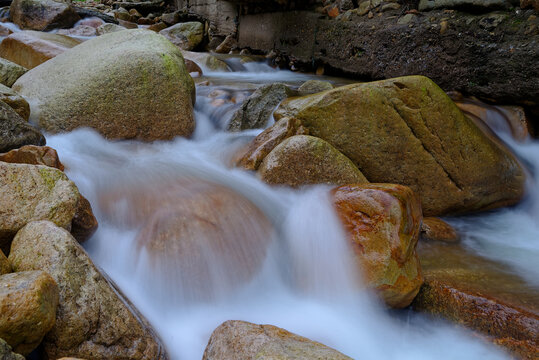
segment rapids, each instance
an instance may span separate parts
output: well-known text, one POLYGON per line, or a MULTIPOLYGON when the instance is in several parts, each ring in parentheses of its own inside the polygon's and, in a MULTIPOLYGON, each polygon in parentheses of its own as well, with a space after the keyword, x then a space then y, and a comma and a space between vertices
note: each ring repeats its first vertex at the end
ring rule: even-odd
MULTIPOLYGON (((223 129, 239 101, 255 89, 253 84, 282 81, 296 86, 311 77, 286 71, 278 71, 261 64, 234 65, 230 67, 240 71, 225 73, 208 73, 197 79, 196 132, 192 139, 178 138, 169 142, 140 143, 133 141, 107 141, 92 130, 81 129, 62 135, 47 136, 48 145, 57 150, 69 176, 90 201, 99 222, 99 231, 84 245, 94 262, 104 270, 158 331, 172 359, 201 359, 211 332, 223 321, 232 319, 275 325, 330 346, 356 359, 504 359, 508 356, 458 326, 434 320, 410 310, 388 311, 368 292, 358 287, 358 276, 351 265, 350 253, 341 226, 329 203, 327 186, 317 186, 298 191, 268 186, 249 173, 230 167, 230 160, 235 151, 258 134, 260 129, 228 134, 223 129), (211 182, 227 187, 249 199, 268 217, 276 230, 262 268, 251 281, 236 288, 213 292, 211 298, 195 301, 187 295, 194 290, 180 284, 175 274, 155 274, 144 249, 134 245, 138 230, 116 221, 114 215, 134 211, 120 202, 112 215, 101 208, 102 195, 118 189, 143 189, 154 191, 155 184, 172 179, 192 179, 211 182), (225 99, 218 106, 213 102, 220 96, 225 99)), ((450 219, 465 235, 465 244, 472 251, 508 264, 529 282, 538 285, 539 269, 536 265, 539 257, 539 181, 530 179, 528 200, 518 207, 476 216, 450 219)), ((530 140, 519 145, 505 139, 533 172, 539 171, 539 142, 530 140)), ((156 190, 166 192, 166 187, 156 190)))

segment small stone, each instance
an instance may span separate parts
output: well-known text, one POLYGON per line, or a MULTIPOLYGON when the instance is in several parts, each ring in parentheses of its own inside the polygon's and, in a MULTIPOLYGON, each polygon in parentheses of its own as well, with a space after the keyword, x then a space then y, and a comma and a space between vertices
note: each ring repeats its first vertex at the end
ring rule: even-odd
POLYGON ((77 209, 72 221, 71 232, 73 236, 79 243, 83 243, 87 240, 94 234, 98 227, 98 223, 93 213, 91 205, 89 201, 85 197, 81 195, 79 201, 77 209))
POLYGON ((368 16, 369 19, 372 19, 374 16, 373 12, 371 11, 369 11, 368 16))
POLYGON ((0 161, 8 163, 28 164, 35 165, 43 165, 59 169, 60 171, 64 171, 64 166, 60 161, 56 150, 47 146, 26 145, 16 149, 14 149, 6 153, 0 153, 0 161))
POLYGON ((460 237, 454 228, 450 225, 444 221, 438 218, 434 217, 425 217, 421 226, 421 239, 429 241, 438 241, 450 243, 458 242, 460 239, 460 237))
POLYGON ((389 4, 384 4, 381 9, 381 12, 383 12, 391 10, 397 10, 401 8, 401 5, 397 3, 387 3, 389 4))
POLYGON ((170 26, 175 24, 179 22, 180 18, 178 13, 176 12, 172 12, 174 13, 165 13, 161 15, 161 21, 170 26))
POLYGON ((440 33, 441 35, 445 34, 446 30, 447 32, 448 26, 448 22, 444 20, 440 24, 440 33))
POLYGON ((397 24, 401 25, 405 25, 410 24, 410 22, 414 20, 416 17, 416 15, 412 14, 407 14, 397 20, 397 24))
POLYGON ((298 88, 298 95, 301 96, 312 94, 333 89, 333 85, 329 82, 328 81, 314 80, 309 80, 304 83, 298 88))
POLYGON ((359 4, 358 12, 360 16, 366 15, 369 12, 370 8, 370 1, 364 1, 359 4))
POLYGON ((98 27, 96 30, 97 35, 101 35, 109 33, 114 32, 125 30, 126 30, 126 28, 122 26, 110 23, 106 23, 108 24, 104 24, 98 27))
POLYGON ((234 48, 237 46, 237 42, 234 36, 230 35, 228 35, 222 43, 217 47, 215 51, 218 53, 228 53, 234 48))

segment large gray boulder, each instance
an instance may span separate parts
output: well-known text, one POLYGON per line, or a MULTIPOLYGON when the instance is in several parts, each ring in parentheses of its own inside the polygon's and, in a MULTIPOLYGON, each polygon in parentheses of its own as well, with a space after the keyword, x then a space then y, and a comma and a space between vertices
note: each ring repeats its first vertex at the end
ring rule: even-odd
POLYGON ((56 359, 66 356, 87 359, 148 359, 157 360, 168 359, 164 348, 148 323, 95 266, 84 250, 67 231, 48 221, 31 222, 19 231, 13 242, 9 258, 15 271, 26 271, 40 269, 48 272, 55 280, 59 286, 60 300, 56 317, 56 324, 43 340, 44 349, 49 359, 56 359))
POLYGON ((54 133, 68 131, 81 127, 92 127, 108 138, 135 138, 143 140, 171 139, 176 136, 188 136, 193 132, 195 124, 193 114, 194 83, 187 71, 180 51, 162 36, 148 30, 136 29, 106 34, 85 42, 26 73, 14 84, 13 89, 26 98, 36 102, 36 120, 43 129, 54 133))
POLYGON ((15 149, 25 145, 45 145, 45 138, 40 132, 19 116, 12 108, 2 101, 0 101, 0 153, 15 149))

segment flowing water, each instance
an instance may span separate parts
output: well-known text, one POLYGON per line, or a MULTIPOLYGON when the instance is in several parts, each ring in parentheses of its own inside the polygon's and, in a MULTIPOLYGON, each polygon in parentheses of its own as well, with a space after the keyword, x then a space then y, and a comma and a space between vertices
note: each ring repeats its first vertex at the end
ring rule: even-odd
MULTIPOLYGON (((351 264, 350 251, 338 220, 330 205, 327 186, 318 186, 298 191, 267 186, 250 173, 232 168, 230 162, 235 152, 261 131, 253 130, 235 134, 222 131, 232 113, 257 84, 280 81, 296 85, 308 79, 307 75, 274 70, 265 65, 254 64, 238 67, 241 72, 209 73, 198 79, 196 109, 197 129, 193 138, 147 144, 130 141, 107 141, 91 130, 81 129, 67 134, 47 136, 48 144, 57 149, 68 175, 91 202, 99 222, 99 231, 84 245, 92 259, 103 268, 158 331, 173 359, 200 359, 212 331, 224 321, 232 319, 275 325, 330 346, 354 358, 361 359, 503 359, 508 356, 457 326, 432 320, 408 310, 389 312, 366 291, 361 289, 359 275, 351 264), (238 281, 237 271, 243 264, 216 265, 216 253, 210 247, 197 255, 196 262, 208 273, 203 275, 209 285, 202 295, 198 286, 174 269, 155 266, 156 260, 138 240, 141 225, 136 221, 139 202, 129 200, 129 193, 144 198, 177 196, 168 186, 171 182, 190 191, 190 186, 211 183, 240 194, 257 206, 272 224, 269 244, 259 245, 257 241, 248 242, 245 251, 262 260, 247 280, 238 281), (261 258, 258 246, 264 246, 261 258)), ((538 183, 531 179, 528 201, 518 207, 485 215, 450 220, 466 234, 465 244, 481 254, 511 265, 531 282, 538 282, 539 228, 536 221, 539 213, 538 183)), ((530 141, 511 146, 535 170, 539 169, 539 143, 530 141)), ((245 238, 260 236, 256 224, 247 215, 241 230, 245 238)), ((237 238, 242 243, 250 239, 237 238)))

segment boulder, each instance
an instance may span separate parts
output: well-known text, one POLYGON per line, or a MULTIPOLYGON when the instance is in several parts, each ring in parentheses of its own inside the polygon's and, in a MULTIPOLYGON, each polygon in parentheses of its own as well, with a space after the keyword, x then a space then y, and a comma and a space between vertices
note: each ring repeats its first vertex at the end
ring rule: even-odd
POLYGON ((0 57, 0 83, 6 86, 11 87, 18 78, 29 70, 21 66, 6 59, 0 57))
POLYGON ((224 54, 228 54, 231 50, 237 47, 237 42, 234 36, 232 35, 228 35, 217 47, 215 50, 218 53, 224 54))
POLYGON ((312 360, 317 359, 350 360, 352 359, 337 351, 322 344, 308 339, 271 325, 260 325, 242 321, 236 321, 228 320, 215 329, 211 336, 203 356, 203 360, 248 359, 255 359, 312 360))
POLYGON ((43 340, 44 351, 49 359, 55 359, 65 356, 93 359, 125 358, 134 359, 167 359, 164 348, 147 322, 94 265, 84 250, 68 232, 48 221, 38 221, 30 223, 20 230, 13 242, 9 258, 15 271, 25 271, 40 269, 48 272, 55 280, 59 286, 60 300, 56 316, 56 324, 43 340))
POLYGON ((523 197, 525 178, 524 172, 515 157, 505 148, 491 141, 471 120, 467 118, 440 88, 425 76, 409 76, 400 78, 345 86, 317 94, 285 100, 274 113, 275 118, 289 117, 299 119, 308 130, 310 135, 324 139, 353 161, 369 181, 401 184, 410 186, 421 198, 424 215, 432 216, 480 211, 517 203, 523 197))
POLYGON ((60 161, 56 150, 47 146, 26 145, 16 149, 12 150, 6 153, 0 153, 0 162, 38 165, 43 165, 56 168, 62 171, 64 170, 64 166, 60 161))
POLYGON ((15 164, 0 162, 0 247, 5 253, 9 253, 9 245, 14 235, 29 222, 37 220, 49 220, 62 227, 69 229, 77 208, 80 196, 77 188, 73 182, 69 180, 65 174, 59 170, 47 166, 22 164, 15 164))
POLYGON ((345 156, 328 143, 322 139, 306 135, 295 135, 286 139, 274 148, 264 159, 257 170, 259 178, 269 184, 282 184, 295 187, 312 184, 329 184, 338 185, 354 183, 368 183, 366 179, 356 166, 345 156))
POLYGON ((27 101, 15 92, 10 88, 0 83, 0 100, 11 107, 23 120, 28 121, 30 114, 30 107, 27 101))
POLYGON ((28 30, 15 33, 5 38, 0 44, 0 56, 28 69, 31 69, 78 45, 81 41, 67 36, 28 30))
POLYGON ((126 30, 126 28, 122 26, 110 23, 106 23, 98 27, 96 30, 97 35, 102 35, 110 33, 115 32, 126 30))
POLYGON ((358 265, 364 277, 365 282, 368 287, 375 290, 387 305, 396 308, 403 308, 409 305, 417 294, 423 281, 420 265, 416 252, 416 248, 422 218, 421 207, 418 197, 410 188, 401 185, 387 184, 365 184, 363 185, 347 185, 339 187, 333 190, 333 200, 339 217, 348 233, 358 265))
POLYGON ((98 226, 98 222, 93 213, 91 205, 89 201, 85 197, 81 195, 80 197, 78 206, 72 221, 71 229, 71 233, 74 238, 80 243, 82 243, 89 239, 97 230, 98 226))
POLYGON ((15 0, 11 2, 10 10, 11 20, 23 30, 27 29, 41 31, 49 31, 58 28, 68 28, 74 25, 80 18, 76 11, 68 3, 58 2, 51 0, 15 0))
POLYGON ((25 357, 19 354, 12 352, 12 348, 4 340, 0 338, 0 359, 5 360, 25 360, 25 357))
POLYGON ((188 51, 181 51, 184 58, 193 62, 199 66, 203 71, 229 72, 230 70, 228 66, 225 62, 210 54, 206 53, 200 53, 188 51))
POLYGON ((0 337, 6 341, 16 352, 26 356, 32 352, 41 342, 46 333, 50 331, 55 324, 57 307, 59 300, 59 290, 55 281, 47 272, 39 271, 23 271, 0 276, 0 337))
POLYGON ((2 250, 0 250, 0 275, 6 274, 11 272, 11 265, 7 258, 4 254, 2 250))
POLYGON ((87 25, 79 25, 75 27, 68 29, 62 29, 58 30, 57 34, 69 36, 75 36, 90 37, 95 36, 97 35, 97 31, 95 27, 87 25))
POLYGON ((45 145, 45 137, 36 129, 19 116, 12 108, 0 100, 0 152, 5 152, 28 144, 39 145, 45 145))
POLYGON ((298 88, 298 94, 299 96, 303 96, 321 92, 333 89, 334 88, 332 84, 331 83, 327 81, 315 80, 309 80, 305 82, 298 88))
POLYGON ((460 244, 450 244, 438 242, 422 243, 417 247, 425 279, 425 282, 412 305, 414 309, 461 324, 484 334, 488 339, 512 352, 516 358, 534 360, 539 352, 539 290, 523 280, 498 262, 491 261, 466 251, 460 244))
POLYGON ((249 97, 233 115, 227 127, 228 131, 239 131, 249 129, 262 128, 267 125, 274 110, 284 99, 296 95, 296 92, 291 89, 286 85, 281 83, 275 83, 261 86, 249 97))
POLYGON ((432 241, 439 241, 451 243, 460 241, 460 237, 456 230, 452 226, 441 219, 433 217, 427 217, 423 219, 421 227, 421 231, 420 236, 421 240, 432 241))
POLYGON ((180 49, 189 51, 195 49, 202 41, 204 37, 204 25, 199 22, 187 22, 183 23, 179 23, 158 32, 165 37, 175 45, 179 47, 180 49))
POLYGON ((279 144, 285 139, 295 135, 307 135, 308 131, 301 124, 298 119, 283 118, 270 127, 265 130, 261 133, 251 142, 244 148, 240 150, 236 156, 235 162, 237 166, 241 167, 247 170, 257 170, 264 158, 279 144))
POLYGON ((163 37, 150 31, 138 29, 106 34, 87 41, 67 52, 30 71, 17 80, 12 88, 21 95, 38 103, 36 110, 36 120, 43 129, 53 133, 69 131, 79 127, 92 127, 108 138, 135 138, 148 141, 170 139, 176 136, 189 136, 193 131, 195 125, 193 115, 194 82, 187 71, 180 51, 163 37))

